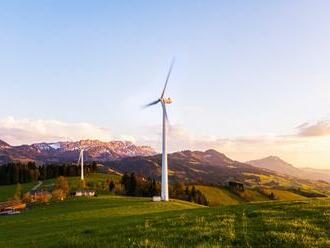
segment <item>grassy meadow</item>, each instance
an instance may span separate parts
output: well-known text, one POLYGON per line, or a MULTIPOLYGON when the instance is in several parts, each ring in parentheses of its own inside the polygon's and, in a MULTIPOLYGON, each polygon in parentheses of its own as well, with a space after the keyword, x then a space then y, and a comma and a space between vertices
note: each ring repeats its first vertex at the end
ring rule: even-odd
POLYGON ((267 188, 263 190, 264 194, 260 193, 257 189, 252 189, 248 188, 243 191, 245 192, 238 192, 234 193, 225 187, 207 186, 201 185, 197 185, 196 188, 197 190, 201 191, 206 198, 208 202, 210 207, 216 207, 224 205, 233 205, 250 202, 260 202, 271 201, 269 197, 265 194, 269 194, 272 192, 275 196, 277 200, 283 200, 287 201, 294 200, 304 200, 308 198, 295 193, 293 193, 287 190, 273 189, 267 188))
MULTIPOLYGON (((44 203, 39 203, 15 216, 0 216, 0 247, 8 248, 17 247, 142 247, 313 247, 330 247, 330 198, 307 198, 288 191, 275 189, 265 189, 266 193, 273 192, 282 201, 271 201, 264 195, 253 189, 247 189, 239 195, 232 192, 224 187, 216 187, 199 185, 195 188, 199 190, 208 198, 211 208, 184 201, 172 200, 166 203, 162 202, 152 202, 150 198, 126 197, 102 193, 102 183, 107 179, 113 180, 117 185, 121 177, 113 175, 94 173, 86 176, 86 181, 100 189, 98 197, 86 198, 77 198, 71 197, 64 201, 44 203)), ((0 186, 0 199, 6 200, 15 194, 16 185, 0 186)), ((80 187, 80 177, 68 177, 71 191, 80 187)), ((51 190, 54 185, 55 179, 44 181, 41 187, 51 190)), ((26 192, 38 183, 22 184, 22 191, 26 192)))
POLYGON ((209 202, 209 206, 213 207, 223 205, 229 205, 238 204, 244 202, 241 198, 227 189, 222 187, 207 186, 201 185, 197 185, 196 188, 197 190, 201 191, 208 201, 209 202))
POLYGON ((0 216, 0 247, 143 247, 330 247, 330 198, 283 202, 275 202, 253 203, 209 208, 182 201, 175 201, 156 203, 146 198, 140 198, 113 196, 108 195, 91 198, 71 198, 62 202, 52 202, 48 204, 41 204, 16 216, 0 216))
MULTIPOLYGON (((15 194, 17 185, 3 185, 5 186, 0 186, 0 202, 6 201, 13 198, 15 194)), ((21 184, 22 193, 24 193, 32 189, 32 187, 38 184, 38 182, 33 182, 29 183, 21 184)))
MULTIPOLYGON (((92 173, 87 175, 85 181, 92 184, 97 188, 102 188, 102 184, 106 179, 113 180, 115 183, 117 188, 120 188, 120 176, 116 175, 100 173, 92 173)), ((11 199, 14 197, 16 190, 17 185, 16 184, 14 185, 8 185, 0 186, 0 202, 6 201, 11 199)), ((66 177, 70 187, 70 190, 74 191, 75 190, 79 188, 81 183, 80 177, 66 177)), ((52 190, 55 184, 55 179, 49 179, 44 181, 40 187, 40 189, 46 189, 50 191, 52 190)), ((31 183, 27 183, 21 184, 22 194, 23 194, 31 190, 34 186, 38 184, 38 182, 29 182, 31 183)))
MULTIPOLYGON (((94 186, 92 187, 98 188, 102 188, 102 185, 106 179, 108 179, 114 181, 116 185, 116 187, 120 187, 120 179, 121 177, 117 175, 101 173, 91 173, 85 176, 85 183, 88 188, 88 184, 90 184, 94 186)), ((80 188, 81 186, 81 181, 80 177, 66 177, 70 187, 70 190, 74 191, 75 190, 80 188)), ((51 191, 54 186, 55 182, 55 179, 50 179, 44 181, 40 188, 42 189, 46 189, 51 191)))

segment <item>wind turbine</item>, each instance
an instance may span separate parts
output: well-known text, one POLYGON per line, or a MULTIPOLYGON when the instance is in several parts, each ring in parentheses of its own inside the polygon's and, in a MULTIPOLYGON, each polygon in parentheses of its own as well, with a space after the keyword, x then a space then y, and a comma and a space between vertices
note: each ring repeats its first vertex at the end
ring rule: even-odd
POLYGON ((84 149, 81 149, 79 156, 78 163, 77 163, 79 167, 79 162, 81 166, 81 180, 84 180, 84 159, 83 155, 84 153, 84 149))
POLYGON ((169 69, 165 83, 165 85, 160 97, 160 98, 144 106, 146 107, 144 108, 148 107, 161 103, 162 108, 163 112, 163 116, 162 137, 162 165, 161 186, 161 198, 164 202, 169 200, 168 185, 168 170, 167 149, 167 130, 168 118, 166 108, 166 104, 170 104, 172 103, 172 99, 171 98, 167 98, 164 96, 170 76, 174 64, 174 60, 173 60, 169 69))

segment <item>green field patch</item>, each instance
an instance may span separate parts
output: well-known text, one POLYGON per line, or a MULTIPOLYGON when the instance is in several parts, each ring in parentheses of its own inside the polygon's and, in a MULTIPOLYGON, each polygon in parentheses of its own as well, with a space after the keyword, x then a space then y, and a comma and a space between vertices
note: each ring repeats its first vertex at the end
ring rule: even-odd
MULTIPOLYGON (((2 201, 6 201, 13 198, 15 194, 17 185, 16 184, 14 185, 4 185, 0 186, 0 202, 2 201)), ((23 194, 31 190, 33 186, 37 185, 39 183, 37 182, 33 182, 29 183, 21 184, 23 194)))
POLYGON ((244 202, 239 197, 231 192, 227 189, 222 187, 206 186, 202 185, 199 185, 195 186, 197 190, 201 191, 204 194, 208 201, 210 206, 230 205, 237 204, 244 202))
POLYGON ((293 193, 289 191, 276 189, 264 189, 265 192, 269 194, 272 193, 274 194, 277 200, 302 200, 306 199, 306 197, 293 193))

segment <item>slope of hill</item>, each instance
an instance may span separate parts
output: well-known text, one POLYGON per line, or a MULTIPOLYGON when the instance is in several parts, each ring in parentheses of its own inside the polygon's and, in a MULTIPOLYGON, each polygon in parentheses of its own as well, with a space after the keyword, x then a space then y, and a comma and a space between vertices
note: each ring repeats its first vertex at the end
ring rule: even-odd
POLYGON ((270 156, 258 160, 254 160, 246 162, 247 163, 256 167, 270 170, 284 174, 291 175, 295 175, 293 174, 299 173, 299 169, 290 164, 286 162, 280 158, 276 156, 270 156))
MULTIPOLYGON (((169 173, 171 181, 202 181, 209 184, 213 183, 225 185, 228 180, 244 180, 244 173, 271 174, 271 172, 246 164, 234 161, 227 157, 225 155, 214 150, 208 150, 204 152, 198 151, 185 151, 169 154, 168 161, 169 159, 169 173)), ((133 157, 125 158, 107 163, 107 165, 112 169, 121 172, 132 172, 145 177, 151 176, 152 177, 159 177, 161 174, 161 156, 159 153, 158 155, 142 157, 133 157)))
POLYGON ((273 193, 274 194, 276 199, 279 200, 284 200, 288 201, 293 200, 304 200, 307 198, 305 197, 288 191, 275 189, 264 189, 265 192, 271 194, 269 193, 273 193))
POLYGON ((232 205, 242 203, 243 201, 241 198, 231 192, 227 189, 218 187, 199 185, 197 185, 196 188, 197 190, 201 191, 206 198, 209 204, 209 206, 214 207, 222 205, 232 205))
POLYGON ((84 153, 86 161, 96 161, 100 162, 109 161, 125 157, 136 156, 146 156, 155 154, 155 151, 151 147, 145 146, 137 146, 130 142, 117 141, 103 142, 96 140, 83 140, 75 142, 40 143, 29 145, 11 146, 0 140, 0 164, 8 163, 10 161, 34 161, 42 163, 70 162, 77 161, 80 149, 84 149, 85 153, 84 153))
MULTIPOLYGON (((325 182, 315 182, 308 180, 301 179, 278 173, 273 171, 234 161, 222 154, 214 150, 208 150, 204 152, 198 151, 186 151, 169 154, 169 177, 170 181, 191 182, 197 183, 202 182, 206 184, 226 185, 228 181, 232 180, 241 181, 248 187, 272 187, 301 188, 307 190, 312 190, 321 193, 330 194, 330 184, 325 182)), ((140 176, 160 178, 161 172, 161 155, 141 157, 133 157, 125 158, 110 162, 105 164, 112 170, 117 171, 122 173, 127 172, 133 172, 140 176)))
POLYGON ((289 202, 276 202, 225 206, 218 208, 208 208, 185 202, 177 201, 152 203, 150 199, 108 196, 100 196, 93 198, 76 198, 61 202, 53 202, 48 205, 43 204, 26 211, 19 215, 8 217, 0 217, 0 247, 10 248, 15 247, 152 247, 291 247, 330 247, 330 236, 328 231, 330 227, 330 199, 317 199, 289 202))
POLYGON ((265 158, 254 160, 246 162, 246 163, 254 166, 260 168, 266 169, 291 176, 298 177, 305 179, 316 180, 322 180, 330 182, 330 170, 320 170, 308 168, 298 168, 286 162, 280 158, 275 156, 270 156, 265 158))

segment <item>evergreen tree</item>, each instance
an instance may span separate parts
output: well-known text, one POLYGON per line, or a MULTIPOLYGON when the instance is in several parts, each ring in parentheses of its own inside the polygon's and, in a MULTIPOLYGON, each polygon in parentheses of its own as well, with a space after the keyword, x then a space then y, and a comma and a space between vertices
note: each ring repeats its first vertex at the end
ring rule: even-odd
POLYGON ((130 176, 125 172, 121 179, 121 184, 123 185, 124 189, 124 193, 126 193, 127 194, 129 190, 130 178, 130 176))
POLYGON ((110 192, 114 192, 115 190, 115 183, 111 180, 109 184, 109 190, 110 192))
POLYGON ((190 193, 190 201, 195 202, 196 202, 196 198, 197 194, 194 184, 190 193))
POLYGON ((131 173, 129 181, 128 194, 129 195, 134 196, 136 194, 137 186, 137 180, 134 173, 131 173))

